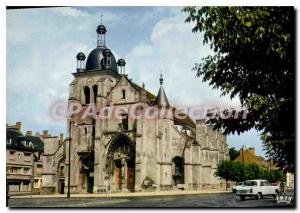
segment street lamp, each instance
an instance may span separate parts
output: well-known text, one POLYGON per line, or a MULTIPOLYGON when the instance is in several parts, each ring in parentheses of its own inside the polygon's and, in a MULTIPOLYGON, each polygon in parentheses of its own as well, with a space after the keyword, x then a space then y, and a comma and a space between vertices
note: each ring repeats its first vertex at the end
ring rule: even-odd
POLYGON ((68 185, 67 198, 70 198, 70 185, 71 181, 70 183, 71 171, 71 130, 72 124, 73 122, 74 126, 77 126, 75 122, 70 119, 69 126, 69 144, 68 149, 69 153, 68 158, 69 163, 68 166, 68 185))

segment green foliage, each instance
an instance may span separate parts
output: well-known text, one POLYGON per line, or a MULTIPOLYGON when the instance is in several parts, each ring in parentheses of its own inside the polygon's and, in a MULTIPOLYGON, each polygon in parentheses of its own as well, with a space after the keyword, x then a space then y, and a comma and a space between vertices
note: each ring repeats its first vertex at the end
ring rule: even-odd
POLYGON ((235 158, 239 156, 239 151, 237 150, 233 147, 231 147, 230 149, 229 147, 229 152, 230 160, 234 160, 235 158))
POLYGON ((233 161, 222 161, 218 166, 216 171, 215 174, 217 176, 224 178, 226 180, 232 180, 233 177, 235 172, 234 163, 233 161))
POLYGON ((253 179, 265 179, 269 181, 270 183, 274 183, 278 181, 285 180, 286 178, 285 174, 281 170, 277 169, 269 169, 258 165, 254 163, 246 164, 243 167, 243 164, 239 162, 229 161, 223 161, 218 164, 218 165, 217 169, 215 173, 215 176, 219 176, 227 181, 229 180, 237 182, 253 179))
POLYGON ((269 157, 290 163, 294 163, 294 153, 289 148, 294 147, 295 139, 295 84, 294 61, 294 7, 203 7, 199 8, 193 7, 187 7, 182 10, 188 13, 187 22, 196 22, 192 32, 204 32, 203 44, 209 44, 214 54, 203 58, 201 63, 196 64, 194 68, 198 77, 202 76, 204 81, 208 81, 213 88, 222 90, 222 95, 229 94, 231 98, 238 96, 243 106, 247 106, 248 112, 246 119, 236 119, 232 116, 228 119, 223 119, 218 115, 211 118, 209 122, 215 124, 215 128, 224 129, 225 134, 248 131, 253 127, 263 132, 265 149, 269 157))
POLYGON ((245 164, 245 175, 244 179, 256 179, 260 178, 259 173, 260 173, 260 169, 258 165, 254 163, 250 163, 252 164, 245 164))

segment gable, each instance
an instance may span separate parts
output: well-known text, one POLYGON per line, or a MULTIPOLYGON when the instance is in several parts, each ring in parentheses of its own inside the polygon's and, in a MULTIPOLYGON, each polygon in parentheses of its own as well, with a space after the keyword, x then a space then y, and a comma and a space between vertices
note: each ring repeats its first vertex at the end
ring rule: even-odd
POLYGON ((112 90, 109 96, 109 99, 115 104, 124 104, 128 103, 137 102, 139 101, 139 92, 129 80, 124 76, 122 76, 122 77, 115 86, 112 90))

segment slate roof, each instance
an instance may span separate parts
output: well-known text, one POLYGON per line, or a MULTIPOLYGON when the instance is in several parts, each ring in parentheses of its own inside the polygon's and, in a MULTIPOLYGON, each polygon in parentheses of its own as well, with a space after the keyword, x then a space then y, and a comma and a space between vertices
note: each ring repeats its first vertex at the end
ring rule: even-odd
MULTIPOLYGON (((174 124, 177 124, 185 126, 185 125, 189 126, 193 128, 197 127, 196 126, 195 122, 187 115, 184 119, 179 119, 174 117, 174 124)), ((156 105, 156 101, 157 97, 150 92, 146 90, 146 93, 147 99, 155 105, 156 105)), ((131 80, 126 77, 131 84, 139 91, 143 90, 142 89, 139 85, 135 83, 131 80)), ((173 109, 173 113, 175 112, 176 108, 172 107, 173 109)), ((181 115, 184 115, 184 113, 181 113, 181 115)))
POLYGON ((108 48, 101 46, 102 47, 98 47, 91 51, 92 52, 88 55, 86 63, 86 67, 85 71, 87 72, 95 70, 105 70, 109 69, 114 71, 114 72, 118 73, 117 64, 115 57, 113 54, 108 48), (104 64, 103 65, 103 60, 104 56, 103 55, 105 51, 108 51, 108 49, 111 55, 110 60, 111 60, 111 64, 109 68, 106 68, 104 64))
POLYGON ((36 136, 27 136, 22 134, 22 132, 13 127, 7 127, 6 130, 6 140, 10 140, 11 138, 11 143, 6 143, 7 150, 8 149, 10 149, 24 151, 31 151, 36 152, 34 151, 43 152, 44 150, 44 143, 41 138, 40 138, 36 136), (33 146, 28 147, 22 144, 22 141, 30 141, 32 142, 34 146, 32 147, 33 146))
POLYGON ((156 100, 156 104, 160 107, 166 107, 170 106, 166 95, 164 89, 162 85, 161 84, 156 100))
POLYGON ((44 142, 41 140, 42 139, 36 136, 25 136, 25 137, 27 141, 31 141, 34 145, 35 152, 36 151, 43 152, 44 150, 44 142))

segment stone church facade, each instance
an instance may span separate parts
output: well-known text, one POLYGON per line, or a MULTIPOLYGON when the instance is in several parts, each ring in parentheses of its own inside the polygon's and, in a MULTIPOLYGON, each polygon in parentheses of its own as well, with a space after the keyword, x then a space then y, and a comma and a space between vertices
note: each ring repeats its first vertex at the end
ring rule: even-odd
POLYGON ((187 116, 180 118, 174 116, 175 108, 170 105, 163 87, 163 76, 159 80, 160 88, 156 96, 145 89, 145 85, 140 86, 133 82, 125 73, 125 59, 116 60, 113 54, 105 45, 106 28, 102 24, 97 27, 97 46, 89 55, 86 60, 84 53, 77 53, 77 71, 73 73, 74 79, 70 84, 69 105, 81 103, 82 109, 71 116, 68 122, 68 131, 70 135, 62 144, 52 138, 48 140, 45 138, 43 185, 42 189, 47 193, 66 192, 68 180, 68 167, 71 162, 70 180, 71 193, 100 193, 105 191, 107 184, 114 191, 175 190, 173 189, 198 190, 205 188, 215 188, 222 187, 223 181, 213 175, 220 161, 229 159, 228 148, 226 138, 220 131, 216 131, 210 126, 206 125, 204 120, 199 120, 195 122, 187 116), (119 116, 109 117, 109 109, 113 105, 113 112, 119 116), (160 115, 149 118, 145 115, 153 113, 152 109, 160 115), (130 116, 131 109, 136 114, 141 116, 130 116), (102 111, 104 116, 100 119, 96 118, 102 111), (71 161, 68 160, 70 143, 71 161), (98 109, 89 114, 90 109, 98 109))

